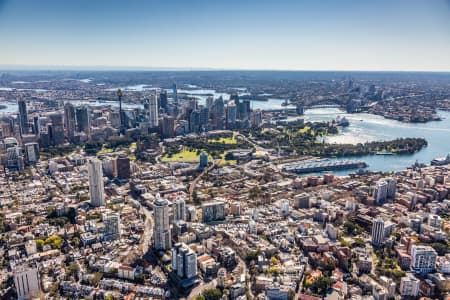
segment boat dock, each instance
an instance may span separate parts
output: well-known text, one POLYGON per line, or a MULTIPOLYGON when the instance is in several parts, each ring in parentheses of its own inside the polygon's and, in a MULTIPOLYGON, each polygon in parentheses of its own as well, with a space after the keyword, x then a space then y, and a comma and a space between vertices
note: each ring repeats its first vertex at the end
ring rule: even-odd
POLYGON ((287 172, 300 173, 308 173, 326 171, 350 169, 364 168, 368 166, 364 161, 356 160, 337 160, 333 161, 320 161, 294 162, 283 165, 282 170, 287 172))

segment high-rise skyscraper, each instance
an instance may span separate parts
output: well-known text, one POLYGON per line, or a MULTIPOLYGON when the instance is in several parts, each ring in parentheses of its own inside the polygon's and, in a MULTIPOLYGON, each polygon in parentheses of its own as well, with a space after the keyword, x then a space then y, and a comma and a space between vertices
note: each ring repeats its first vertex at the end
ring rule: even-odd
POLYGON ((153 236, 154 242, 153 247, 157 250, 166 250, 171 248, 171 236, 169 218, 169 204, 167 200, 162 198, 158 197, 154 202, 153 207, 154 221, 154 225, 153 229, 154 231, 153 236))
POLYGON ((106 240, 111 240, 116 239, 120 237, 120 215, 118 214, 107 214, 103 216, 104 231, 103 238, 106 240))
POLYGON ((24 299, 29 299, 38 296, 40 290, 40 286, 39 271, 37 267, 23 265, 14 268, 13 272, 14 280, 15 288, 16 286, 17 299, 21 300, 24 299))
POLYGON ((39 136, 40 132, 40 121, 39 116, 35 115, 33 118, 33 133, 38 136, 39 136))
POLYGON ((375 246, 380 246, 384 243, 385 235, 384 222, 382 218, 380 217, 379 217, 373 222, 372 231, 372 244, 375 246))
POLYGON ((220 96, 215 102, 215 123, 216 129, 223 129, 224 123, 225 110, 223 98, 220 96))
POLYGON ((64 143, 64 128, 63 117, 62 113, 53 113, 49 115, 49 117, 51 121, 51 126, 50 141, 52 145, 60 145, 64 143))
POLYGON ((172 87, 173 95, 173 101, 176 106, 178 103, 177 87, 175 83, 174 83, 172 87))
POLYGON ((175 118, 171 116, 165 115, 164 115, 162 119, 161 129, 161 133, 163 137, 167 138, 168 137, 173 137, 175 134, 175 118))
POLYGON ((172 251, 172 269, 177 275, 181 279, 189 279, 197 277, 197 257, 194 251, 185 244, 177 243, 172 251))
POLYGON ((227 128, 232 128, 234 123, 236 122, 237 114, 237 109, 236 105, 232 100, 227 106, 227 128))
POLYGON ((200 113, 199 118, 200 126, 205 129, 207 129, 209 120, 209 109, 206 107, 200 107, 200 113))
POLYGON ((149 126, 150 128, 154 128, 158 127, 158 103, 156 94, 152 94, 147 101, 148 101, 147 110, 147 115, 149 123, 149 126))
POLYGON ((88 160, 89 189, 90 197, 92 206, 102 206, 105 204, 104 197, 104 188, 103 177, 102 162, 96 158, 88 160))
POLYGON ((28 119, 27 110, 26 101, 22 99, 19 99, 18 101, 19 115, 19 122, 20 130, 21 134, 27 134, 28 132, 28 119))
POLYGON ((198 110, 194 110, 190 113, 189 118, 189 130, 192 132, 199 132, 200 130, 200 111, 198 110))
POLYGON ((388 191, 388 184, 385 180, 381 180, 377 182, 376 185, 374 193, 374 199, 377 205, 381 205, 385 203, 387 201, 388 191))
POLYGON ((167 92, 164 90, 160 92, 159 97, 159 103, 158 101, 159 106, 157 107, 164 109, 167 113, 168 105, 167 92))
POLYGON ((117 178, 123 180, 131 179, 130 178, 131 174, 130 169, 130 158, 125 155, 120 155, 116 160, 117 178))
POLYGON ((66 102, 64 106, 64 124, 67 134, 68 140, 71 141, 73 140, 75 131, 76 122, 75 109, 73 105, 69 102, 66 102))
POLYGON ((87 106, 81 106, 76 108, 76 117, 77 129, 79 132, 83 132, 88 133, 90 128, 89 129, 90 125, 89 110, 87 106))
POLYGON ((39 159, 39 147, 38 143, 34 142, 32 143, 28 143, 24 144, 25 151, 25 155, 27 163, 30 164, 36 163, 39 159))
POLYGON ((174 221, 182 220, 185 221, 186 219, 186 206, 185 201, 182 197, 178 197, 175 199, 174 206, 174 221))

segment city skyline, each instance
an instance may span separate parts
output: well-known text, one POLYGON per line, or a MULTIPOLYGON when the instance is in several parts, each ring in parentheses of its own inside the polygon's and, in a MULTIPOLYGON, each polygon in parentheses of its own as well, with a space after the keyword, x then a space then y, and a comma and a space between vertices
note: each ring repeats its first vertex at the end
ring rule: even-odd
POLYGON ((450 2, 446 0, 429 2, 419 1, 380 1, 373 3, 354 1, 284 1, 280 2, 264 1, 242 3, 237 1, 218 2, 196 1, 172 1, 165 3, 150 1, 134 1, 125 5, 118 1, 77 1, 61 3, 57 1, 14 1, 2 0, 0 4, 0 33, 7 42, 0 52, 0 68, 24 69, 168 69, 187 70, 191 69, 226 70, 303 70, 382 71, 426 71, 449 72, 450 66, 450 2))

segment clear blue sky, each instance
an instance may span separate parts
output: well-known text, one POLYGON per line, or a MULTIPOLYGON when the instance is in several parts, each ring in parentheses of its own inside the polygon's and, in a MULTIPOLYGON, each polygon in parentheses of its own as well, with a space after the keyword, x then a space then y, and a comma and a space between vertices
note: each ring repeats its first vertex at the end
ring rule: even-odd
POLYGON ((258 0, 158 0, 129 0, 125 1, 103 0, 0 0, 0 65, 95 66, 172 68, 272 69, 315 70, 399 70, 450 71, 450 0, 308 0, 280 0, 276 1, 258 0))

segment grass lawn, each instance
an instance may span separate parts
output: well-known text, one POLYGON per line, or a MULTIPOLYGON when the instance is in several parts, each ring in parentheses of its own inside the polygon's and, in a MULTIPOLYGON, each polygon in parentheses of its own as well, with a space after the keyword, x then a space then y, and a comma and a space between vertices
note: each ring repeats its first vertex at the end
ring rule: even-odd
POLYGON ((221 159, 219 165, 223 166, 224 165, 235 165, 237 164, 237 160, 225 160, 224 154, 221 154, 221 159))
POLYGON ((113 149, 111 148, 106 148, 105 145, 103 145, 101 150, 96 154, 99 155, 103 155, 108 153, 112 153, 113 151, 113 149))
POLYGON ((208 143, 214 143, 231 144, 237 144, 237 141, 234 135, 231 137, 222 137, 218 139, 208 139, 208 143))
POLYGON ((300 131, 298 132, 303 134, 309 131, 310 129, 310 127, 309 126, 305 126, 305 127, 299 130, 300 131))
MULTIPOLYGON (((197 155, 197 150, 195 149, 192 150, 184 149, 182 151, 175 154, 170 157, 166 154, 162 159, 163 162, 199 162, 199 155, 197 155)), ((208 161, 212 161, 212 156, 210 155, 209 154, 208 161)))
POLYGON ((195 150, 191 150, 183 149, 182 151, 175 154, 170 157, 169 158, 166 154, 162 159, 163 162, 194 162, 194 161, 198 162, 199 160, 199 155, 197 155, 197 151, 195 150))

